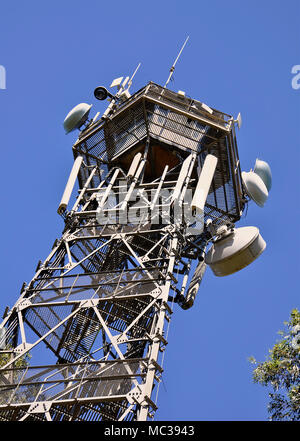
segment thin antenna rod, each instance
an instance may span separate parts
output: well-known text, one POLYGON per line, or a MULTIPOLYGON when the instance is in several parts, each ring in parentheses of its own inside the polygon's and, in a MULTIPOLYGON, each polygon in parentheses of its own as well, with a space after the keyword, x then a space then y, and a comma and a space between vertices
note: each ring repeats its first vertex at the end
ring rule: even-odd
POLYGON ((174 62, 170 70, 170 73, 166 83, 165 83, 164 87, 165 89, 167 85, 170 81, 172 76, 175 69, 175 66, 185 46, 189 38, 189 36, 188 35, 180 51, 177 56, 177 57, 174 62))
POLYGON ((141 64, 142 63, 139 63, 133 74, 130 79, 128 83, 128 85, 127 89, 128 91, 131 86, 132 84, 132 81, 138 70, 141 64))

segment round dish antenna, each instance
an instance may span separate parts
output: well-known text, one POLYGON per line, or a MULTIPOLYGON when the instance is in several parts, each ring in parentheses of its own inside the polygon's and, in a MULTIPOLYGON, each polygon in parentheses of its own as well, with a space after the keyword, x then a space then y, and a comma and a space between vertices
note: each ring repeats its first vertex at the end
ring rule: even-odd
POLYGON ((268 197, 268 190, 264 182, 260 176, 252 171, 248 172, 242 172, 242 178, 244 186, 248 195, 258 206, 263 207, 268 197))
POLYGON ((215 241, 209 250, 206 255, 205 261, 210 267, 215 275, 220 277, 232 274, 244 268, 254 261, 263 252, 266 247, 266 243, 260 234, 258 228, 251 226, 228 230, 219 236, 215 241))
POLYGON ((268 163, 262 160, 258 159, 256 159, 256 161, 255 166, 253 171, 262 179, 268 191, 270 191, 272 184, 272 176, 271 169, 268 163))
POLYGON ((85 103, 80 103, 71 110, 66 117, 63 124, 66 134, 67 134, 76 129, 78 129, 87 121, 90 109, 93 106, 85 103))

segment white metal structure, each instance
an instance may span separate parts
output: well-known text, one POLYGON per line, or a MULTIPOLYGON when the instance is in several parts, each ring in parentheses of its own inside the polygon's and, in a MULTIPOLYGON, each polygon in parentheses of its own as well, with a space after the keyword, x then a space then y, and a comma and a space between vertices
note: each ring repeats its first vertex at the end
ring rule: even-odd
POLYGON ((0 373, 0 420, 74 420, 79 421, 100 420, 151 420, 157 407, 153 392, 160 382, 163 371, 162 356, 167 346, 167 330, 176 303, 184 309, 192 307, 205 270, 205 248, 214 236, 213 230, 225 225, 232 225, 239 220, 246 203, 236 143, 234 121, 231 116, 212 108, 207 109, 201 102, 171 91, 152 82, 125 99, 120 99, 126 84, 120 78, 112 84, 119 88, 101 119, 92 121, 80 134, 73 148, 75 162, 58 210, 65 220, 65 227, 61 237, 56 240, 47 258, 39 263, 32 281, 24 283, 16 304, 5 313, 0 329, 1 368, 0 373), (200 229, 195 228, 193 213, 185 214, 192 207, 202 210, 203 224, 200 229), (69 206, 76 177, 79 184, 79 191, 73 206, 69 206))

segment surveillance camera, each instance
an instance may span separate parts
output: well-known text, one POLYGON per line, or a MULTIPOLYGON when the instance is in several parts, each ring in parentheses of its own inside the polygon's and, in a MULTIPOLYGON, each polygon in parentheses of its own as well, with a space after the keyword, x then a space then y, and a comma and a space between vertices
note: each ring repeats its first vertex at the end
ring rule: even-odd
POLYGON ((101 86, 98 86, 94 91, 94 95, 96 99, 100 100, 104 100, 108 97, 113 98, 115 97, 110 93, 108 91, 105 87, 101 86))

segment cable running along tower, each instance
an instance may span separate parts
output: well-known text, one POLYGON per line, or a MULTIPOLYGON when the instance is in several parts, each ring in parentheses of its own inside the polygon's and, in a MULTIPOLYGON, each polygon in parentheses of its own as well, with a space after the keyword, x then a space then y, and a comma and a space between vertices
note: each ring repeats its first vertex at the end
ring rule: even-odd
POLYGON ((267 198, 271 176, 267 162, 257 160, 254 171, 241 172, 236 141, 235 127, 241 124, 240 114, 236 119, 197 100, 186 97, 184 91, 175 92, 152 82, 131 95, 129 91, 133 77, 117 78, 110 86, 118 91, 114 94, 103 87, 97 87, 94 92, 97 99, 110 101, 103 115, 88 119, 91 106, 82 102, 70 112, 64 122, 66 132, 79 128, 79 136, 73 147, 74 163, 58 211, 66 223, 62 235, 56 240, 48 257, 39 263, 32 281, 23 284, 18 300, 11 309, 6 308, 0 328, 0 421, 25 420, 126 421, 152 419, 157 408, 156 393, 163 372, 162 362, 167 344, 167 331, 174 308, 183 314, 192 307, 207 264, 218 277, 228 275, 246 266, 264 250, 265 244, 256 227, 234 228, 250 198, 262 206, 267 198), (80 186, 74 205, 70 203, 76 180, 80 186))

